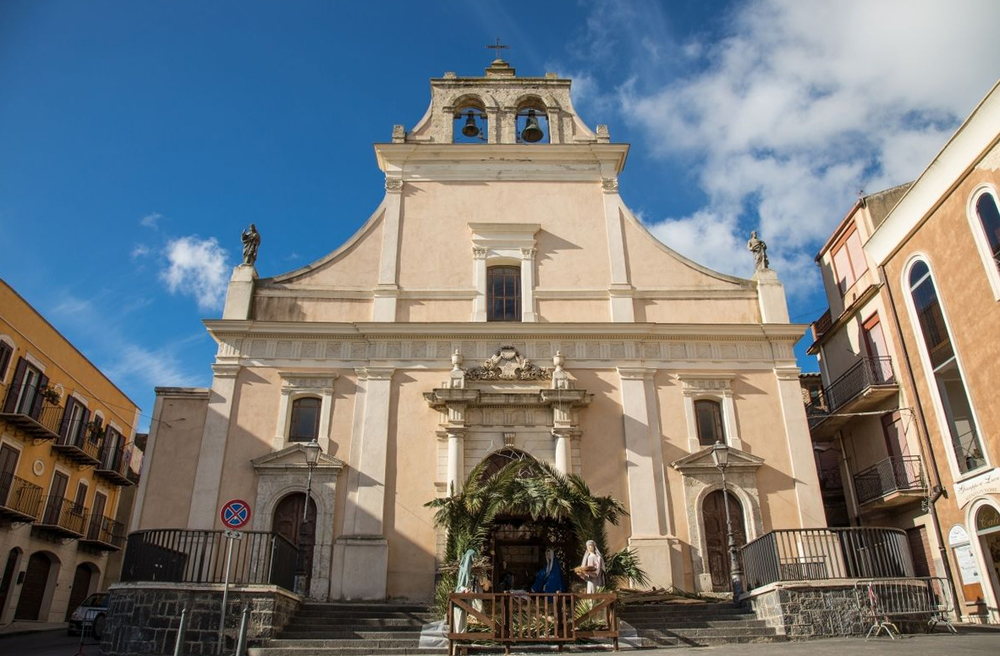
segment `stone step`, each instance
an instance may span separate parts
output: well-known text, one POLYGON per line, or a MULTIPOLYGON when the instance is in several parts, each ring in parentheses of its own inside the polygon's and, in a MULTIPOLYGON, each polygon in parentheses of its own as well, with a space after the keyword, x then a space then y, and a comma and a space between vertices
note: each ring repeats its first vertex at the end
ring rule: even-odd
POLYGON ((387 648, 415 648, 419 646, 419 633, 413 637, 409 637, 401 639, 385 639, 381 637, 367 639, 355 638, 333 639, 285 639, 281 638, 268 640, 263 646, 270 648, 317 648, 346 647, 359 648, 365 647, 374 649, 387 648))
POLYGON ((326 618, 331 617, 430 617, 437 614, 426 609, 410 611, 381 611, 369 609, 327 609, 301 608, 296 614, 297 616, 326 618))
POLYGON ((679 637, 715 637, 763 635, 775 635, 775 629, 768 627, 733 627, 719 628, 715 627, 693 628, 656 628, 640 629, 636 627, 639 635, 652 636, 679 637))
POLYGON ((623 620, 637 629, 655 629, 682 630, 708 628, 758 628, 762 629, 769 628, 763 620, 715 620, 676 622, 642 621, 623 620))
POLYGON ((373 640, 417 640, 420 634, 420 630, 390 631, 350 630, 345 628, 344 630, 310 631, 294 631, 289 634, 287 631, 282 631, 276 639, 305 640, 350 640, 354 639, 373 640))
POLYGON ((447 649, 420 649, 416 647, 398 648, 341 647, 327 647, 323 648, 309 647, 300 648, 296 647, 252 647, 248 649, 248 656, 390 656, 444 654, 448 653, 447 649))
POLYGON ((398 618, 392 617, 385 618, 381 617, 347 618, 340 617, 332 618, 301 617, 297 615, 291 620, 290 625, 305 627, 311 626, 384 627, 413 626, 419 627, 434 620, 429 618, 410 618, 402 617, 398 618))
POLYGON ((301 610, 332 610, 339 609, 352 611, 357 610, 378 612, 430 612, 432 608, 424 604, 406 603, 372 602, 308 602, 301 605, 301 610))

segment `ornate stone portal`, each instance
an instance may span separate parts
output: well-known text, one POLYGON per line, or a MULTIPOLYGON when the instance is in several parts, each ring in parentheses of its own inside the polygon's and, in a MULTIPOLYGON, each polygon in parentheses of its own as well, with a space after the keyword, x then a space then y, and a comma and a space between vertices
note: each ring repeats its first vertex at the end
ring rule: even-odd
POLYGON ((512 346, 503 346, 480 366, 462 370, 462 355, 457 351, 452 357, 452 371, 444 386, 423 394, 429 405, 441 413, 439 438, 443 448, 439 450, 439 480, 443 479, 442 492, 448 494, 457 493, 474 465, 499 449, 513 447, 551 464, 564 473, 579 472, 578 444, 580 435, 578 410, 591 402, 592 395, 583 390, 572 389, 568 374, 563 370, 564 359, 560 352, 553 359, 554 369, 540 368, 525 358, 512 346), (547 387, 521 385, 538 381, 550 383, 547 387))
MULTIPOLYGON (((683 474, 686 513, 690 538, 692 567, 696 591, 710 593, 713 589, 712 576, 707 565, 707 541, 705 531, 704 504, 709 494, 722 488, 722 477, 712 458, 712 446, 670 463, 672 467, 683 474)), ((738 501, 742 509, 745 522, 744 530, 748 542, 763 534, 763 523, 755 472, 764 464, 765 460, 730 446, 726 480, 729 494, 738 501)))
MULTIPOLYGON (((258 478, 256 499, 254 505, 253 530, 272 531, 273 514, 280 501, 291 494, 305 494, 308 474, 304 445, 298 443, 251 461, 258 478)), ((337 482, 345 464, 337 458, 321 453, 312 473, 312 498, 316 505, 316 541, 313 552, 312 574, 308 597, 322 600, 328 599, 333 546, 334 513, 337 482)))

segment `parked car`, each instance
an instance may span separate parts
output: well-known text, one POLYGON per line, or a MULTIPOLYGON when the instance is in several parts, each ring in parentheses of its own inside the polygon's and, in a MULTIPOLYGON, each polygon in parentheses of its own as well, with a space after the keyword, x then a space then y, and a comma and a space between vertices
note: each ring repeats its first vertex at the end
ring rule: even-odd
POLYGON ((109 600, 109 592, 98 592, 90 595, 79 605, 70 617, 67 631, 69 635, 79 635, 81 631, 96 638, 100 638, 103 632, 109 600))

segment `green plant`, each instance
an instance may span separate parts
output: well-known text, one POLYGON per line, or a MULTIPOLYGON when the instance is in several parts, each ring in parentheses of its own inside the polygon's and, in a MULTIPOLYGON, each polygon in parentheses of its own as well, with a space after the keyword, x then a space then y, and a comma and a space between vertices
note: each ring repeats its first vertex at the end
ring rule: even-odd
POLYGON ((44 400, 53 405, 57 405, 61 399, 61 396, 57 390, 47 385, 38 388, 38 393, 44 400))
POLYGON ((469 548, 483 555, 495 519, 502 514, 529 515, 533 520, 550 519, 565 521, 570 525, 580 545, 592 538, 605 558, 606 587, 612 591, 627 579, 644 586, 648 581, 635 552, 627 547, 609 555, 607 544, 607 524, 615 525, 627 514, 623 504, 610 495, 595 496, 582 477, 574 474, 563 474, 549 464, 527 459, 512 462, 491 475, 486 476, 488 461, 482 462, 471 472, 462 490, 449 496, 430 501, 425 505, 435 509, 435 525, 447 531, 443 572, 435 594, 442 614, 447 613, 447 596, 454 588, 454 570, 461 555, 469 548))

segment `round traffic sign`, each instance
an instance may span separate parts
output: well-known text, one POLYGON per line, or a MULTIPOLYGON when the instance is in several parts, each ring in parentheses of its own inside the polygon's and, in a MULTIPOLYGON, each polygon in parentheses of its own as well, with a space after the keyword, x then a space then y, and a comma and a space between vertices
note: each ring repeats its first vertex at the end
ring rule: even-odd
POLYGON ((244 526, 249 522, 251 512, 248 502, 236 499, 228 502, 222 507, 221 514, 221 518, 224 525, 230 529, 238 529, 244 526))

